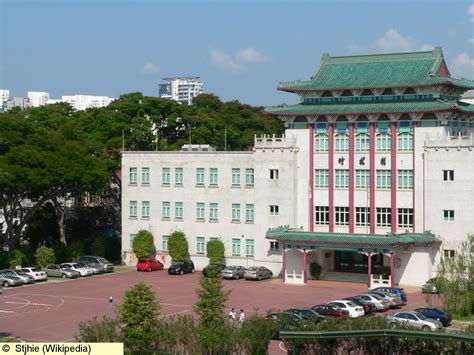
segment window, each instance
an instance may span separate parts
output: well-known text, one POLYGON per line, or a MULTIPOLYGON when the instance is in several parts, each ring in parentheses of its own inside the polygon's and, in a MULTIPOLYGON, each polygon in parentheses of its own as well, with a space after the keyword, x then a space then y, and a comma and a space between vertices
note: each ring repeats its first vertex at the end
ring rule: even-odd
POLYGON ((175 186, 182 186, 183 184, 183 168, 175 168, 175 186))
POLYGON ((326 134, 317 134, 315 137, 315 143, 314 147, 316 152, 325 152, 329 150, 329 142, 328 135, 326 134))
POLYGON ((328 225, 329 223, 329 207, 327 206, 315 206, 315 224, 320 225, 328 225))
POLYGON ((376 135, 376 149, 378 152, 385 151, 390 151, 391 149, 391 138, 390 134, 386 133, 381 133, 376 135))
POLYGON ((203 237, 197 237, 197 254, 205 254, 205 238, 203 237))
POLYGON ((218 219, 218 203, 210 203, 210 220, 213 221, 217 221, 218 219))
POLYGON ((240 252, 241 243, 240 239, 234 238, 236 239, 232 239, 232 255, 235 256, 240 256, 241 250, 240 252))
POLYGON ((130 201, 130 218, 136 218, 137 216, 137 201, 130 201))
POLYGON ((196 186, 204 186, 205 182, 205 169, 203 168, 197 168, 196 171, 196 186))
POLYGON ((397 145, 398 151, 412 151, 413 149, 413 136, 411 133, 405 132, 404 133, 400 133, 397 138, 397 145))
POLYGON ((254 256, 254 240, 252 239, 247 239, 246 242, 246 256, 254 256))
POLYGON ((269 206, 270 210, 270 215, 274 216, 279 215, 279 206, 277 205, 271 205, 269 206))
POLYGON ((341 226, 345 225, 349 225, 349 207, 335 207, 335 225, 341 226))
POLYGON ((163 235, 162 238, 162 250, 164 251, 168 251, 168 246, 169 236, 165 235, 163 235))
POLYGON ((133 243, 136 236, 136 234, 130 234, 130 250, 133 251, 133 243))
POLYGON ((247 169, 246 170, 246 186, 250 187, 251 185, 253 188, 254 184, 254 169, 250 168, 249 168, 247 169))
POLYGON ((355 143, 356 151, 358 152, 362 152, 369 151, 370 149, 370 137, 369 135, 364 133, 365 134, 357 134, 355 138, 355 143))
POLYGON ((278 169, 270 169, 270 180, 278 180, 279 178, 279 173, 278 169))
POLYGON ((455 250, 444 249, 444 257, 447 258, 454 258, 455 256, 455 250))
POLYGON ((131 168, 130 169, 130 184, 132 185, 136 185, 137 183, 137 168, 135 167, 131 168))
POLYGON ((218 187, 218 169, 216 168, 211 168, 210 171, 210 186, 216 187, 217 185, 218 187))
POLYGON ((397 174, 398 180, 398 189, 412 189, 413 187, 413 171, 411 170, 398 170, 397 174))
POLYGON ((389 170, 377 170, 376 173, 376 187, 379 189, 387 189, 391 188, 391 171, 389 170))
POLYGON ((162 218, 165 219, 169 219, 170 217, 170 202, 164 202, 166 201, 162 202, 162 218))
POLYGON ((271 241, 270 244, 270 251, 273 252, 279 252, 279 242, 273 241, 271 241))
POLYGON ((150 168, 148 167, 143 167, 142 170, 142 184, 145 185, 149 185, 150 181, 150 168))
POLYGON ((327 188, 329 185, 329 170, 327 169, 316 169, 315 172, 315 187, 318 188, 327 188))
POLYGON ((162 168, 162 185, 170 186, 170 168, 162 168))
POLYGON ((391 208, 376 208, 376 225, 379 227, 390 227, 391 225, 391 208))
POLYGON ((335 151, 338 152, 342 152, 349 151, 349 136, 346 134, 336 134, 335 137, 335 151))
POLYGON ((349 186, 349 170, 347 169, 335 169, 335 188, 348 188, 349 186))
POLYGON ((232 221, 240 221, 240 204, 232 204, 232 221))
POLYGON ((148 201, 142 201, 142 218, 144 218, 146 219, 150 217, 150 202, 148 201))
POLYGON ((370 223, 370 208, 368 207, 356 207, 355 210, 355 225, 358 226, 368 226, 370 223))
POLYGON ((444 220, 445 221, 454 221, 454 210, 443 210, 444 220))
POLYGON ((246 222, 253 222, 254 220, 254 204, 246 204, 246 222))
POLYGON ((443 181, 454 181, 454 170, 443 170, 443 181))
POLYGON ((413 209, 411 208, 398 208, 398 227, 403 228, 409 228, 413 227, 413 209))
POLYGON ((238 168, 233 168, 232 171, 232 185, 233 187, 240 186, 240 169, 238 168))
POLYGON ((175 219, 180 220, 184 219, 183 218, 183 202, 175 202, 175 219))
POLYGON ((205 204, 200 202, 199 201, 196 205, 196 217, 198 221, 204 221, 205 217, 205 204))
POLYGON ((370 170, 366 169, 356 169, 355 172, 355 187, 358 188, 368 188, 370 184, 370 170))

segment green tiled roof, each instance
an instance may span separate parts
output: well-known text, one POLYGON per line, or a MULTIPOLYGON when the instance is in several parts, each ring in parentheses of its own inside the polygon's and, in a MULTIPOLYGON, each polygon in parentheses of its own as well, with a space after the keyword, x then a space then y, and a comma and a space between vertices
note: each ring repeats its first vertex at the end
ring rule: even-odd
POLYGON ((315 75, 309 80, 284 83, 279 84, 278 89, 283 91, 298 92, 321 90, 367 88, 411 87, 444 84, 454 85, 469 88, 474 88, 474 82, 438 76, 439 67, 444 63, 443 54, 441 48, 436 48, 432 51, 407 53, 402 53, 367 55, 331 57, 327 54, 323 56, 321 64, 315 75))

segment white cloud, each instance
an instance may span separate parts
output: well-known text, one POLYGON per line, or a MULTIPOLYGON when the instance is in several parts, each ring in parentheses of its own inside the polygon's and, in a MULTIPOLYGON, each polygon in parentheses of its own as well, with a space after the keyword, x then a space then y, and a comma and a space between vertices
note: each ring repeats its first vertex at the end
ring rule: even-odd
POLYGON ((159 71, 156 65, 152 63, 145 63, 142 69, 142 74, 147 75, 152 75, 156 74, 159 71))
POLYGON ((470 17, 470 21, 473 22, 474 22, 474 4, 472 4, 468 9, 468 11, 467 12, 470 17))
POLYGON ((395 30, 396 29, 390 28, 384 35, 384 36, 376 40, 375 44, 378 49, 383 52, 404 52, 411 51, 415 50, 415 41, 411 38, 407 36, 404 36, 395 30))
POLYGON ((436 46, 433 44, 425 44, 419 49, 422 51, 432 51, 436 46))
POLYGON ((470 55, 466 52, 462 52, 455 57, 451 65, 451 70, 455 76, 471 79, 474 77, 474 58, 470 57, 470 55))
POLYGON ((266 61, 267 59, 265 55, 261 52, 253 48, 247 48, 240 50, 237 54, 236 59, 237 57, 237 61, 245 63, 262 63, 266 61))

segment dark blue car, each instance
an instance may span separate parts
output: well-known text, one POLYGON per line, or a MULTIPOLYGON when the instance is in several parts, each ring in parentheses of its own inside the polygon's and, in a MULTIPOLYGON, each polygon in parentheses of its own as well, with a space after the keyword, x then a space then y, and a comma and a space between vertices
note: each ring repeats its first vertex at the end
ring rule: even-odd
POLYGON ((403 288, 395 287, 379 287, 372 290, 370 291, 375 291, 390 292, 401 298, 403 304, 407 304, 407 296, 403 288))
POLYGON ((441 322, 444 327, 450 325, 452 318, 449 314, 440 310, 441 309, 433 308, 426 307, 424 308, 419 308, 414 311, 421 313, 423 315, 428 318, 437 320, 441 322))

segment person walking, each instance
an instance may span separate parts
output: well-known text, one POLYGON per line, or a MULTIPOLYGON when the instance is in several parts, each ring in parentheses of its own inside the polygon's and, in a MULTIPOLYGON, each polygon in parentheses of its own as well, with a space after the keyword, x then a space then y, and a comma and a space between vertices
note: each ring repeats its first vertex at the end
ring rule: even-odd
POLYGON ((240 312, 239 319, 239 323, 241 327, 245 319, 245 314, 243 309, 241 309, 240 312))
POLYGON ((229 319, 232 324, 235 323, 236 319, 236 315, 235 308, 232 308, 230 312, 229 313, 229 319))

